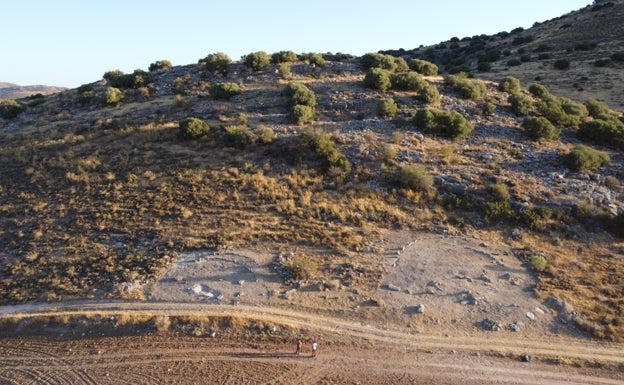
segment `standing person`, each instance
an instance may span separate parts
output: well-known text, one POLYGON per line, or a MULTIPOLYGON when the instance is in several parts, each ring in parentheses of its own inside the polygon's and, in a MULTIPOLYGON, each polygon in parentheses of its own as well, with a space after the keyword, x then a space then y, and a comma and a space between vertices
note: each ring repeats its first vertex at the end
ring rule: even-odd
POLYGON ((317 357, 317 349, 318 345, 316 341, 313 341, 312 346, 312 356, 313 358, 317 357))
POLYGON ((300 339, 298 339, 296 345, 296 349, 295 353, 296 355, 300 355, 302 346, 303 345, 303 341, 300 339))

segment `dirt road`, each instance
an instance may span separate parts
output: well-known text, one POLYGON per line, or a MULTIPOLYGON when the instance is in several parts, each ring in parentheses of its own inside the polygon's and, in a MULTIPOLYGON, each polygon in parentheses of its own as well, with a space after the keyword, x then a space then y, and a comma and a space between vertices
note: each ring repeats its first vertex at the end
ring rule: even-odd
POLYGON ((369 325, 289 310, 268 307, 205 305, 195 303, 91 302, 82 301, 74 304, 35 304, 0 308, 0 316, 26 314, 30 316, 109 315, 117 314, 182 316, 200 313, 209 316, 230 316, 264 321, 306 330, 321 337, 319 358, 309 359, 309 346, 305 346, 303 356, 294 355, 294 344, 268 343, 247 344, 218 336, 211 338, 175 337, 168 335, 142 335, 115 337, 88 335, 78 338, 42 336, 5 337, 0 340, 0 384, 201 384, 208 383, 231 384, 454 384, 460 382, 468 384, 624 384, 624 350, 621 345, 557 338, 529 341, 520 339, 483 337, 483 335, 434 335, 410 334, 403 330, 376 325, 369 325), (598 362, 609 369, 583 368, 545 363, 560 362, 598 362), (524 363, 516 358, 524 353, 540 359, 524 363))

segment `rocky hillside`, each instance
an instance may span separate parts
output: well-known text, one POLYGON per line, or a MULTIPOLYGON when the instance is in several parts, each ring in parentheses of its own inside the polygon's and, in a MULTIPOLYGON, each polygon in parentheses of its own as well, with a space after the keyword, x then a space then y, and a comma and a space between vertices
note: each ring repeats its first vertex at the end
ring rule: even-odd
POLYGON ((180 251, 238 246, 274 251, 292 249, 298 263, 288 262, 284 267, 296 280, 333 275, 329 260, 341 260, 341 267, 363 277, 375 272, 367 267, 366 254, 385 252, 382 240, 390 229, 421 230, 444 234, 479 235, 479 239, 505 244, 528 269, 539 275, 537 296, 553 295, 576 308, 575 324, 600 337, 618 340, 624 330, 622 293, 624 206, 623 116, 593 99, 582 104, 552 94, 544 85, 527 90, 513 77, 499 83, 454 76, 420 75, 422 63, 374 53, 358 59, 347 55, 298 55, 283 51, 271 56, 253 52, 241 62, 231 62, 224 54, 212 54, 192 65, 172 66, 166 61, 150 64, 150 70, 124 74, 111 70, 102 80, 56 94, 18 102, 2 102, 0 125, 0 297, 4 303, 124 295, 123 288, 133 283, 151 281, 163 275, 180 251))
POLYGON ((457 37, 430 47, 424 47, 399 53, 408 57, 417 57, 435 62, 444 72, 467 71, 480 78, 496 81, 507 75, 517 77, 526 85, 536 82, 544 84, 557 94, 581 101, 591 97, 605 102, 614 109, 624 109, 624 0, 603 0, 576 11, 541 23, 537 22, 529 29, 518 28, 493 35, 479 35, 471 37, 457 37))

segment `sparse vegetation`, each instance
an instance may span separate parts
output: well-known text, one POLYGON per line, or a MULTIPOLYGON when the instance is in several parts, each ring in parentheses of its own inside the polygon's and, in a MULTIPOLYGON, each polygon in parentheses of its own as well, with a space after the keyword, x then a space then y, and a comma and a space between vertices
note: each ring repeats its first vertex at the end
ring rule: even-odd
POLYGON ((582 123, 577 133, 580 138, 610 147, 622 150, 624 147, 624 123, 614 116, 606 116, 605 119, 596 119, 582 123))
POLYGON ((116 105, 120 103, 124 98, 124 95, 122 91, 117 88, 113 87, 108 87, 105 92, 105 103, 108 105, 116 105))
POLYGON ((436 76, 438 73, 438 68, 435 64, 425 60, 417 59, 412 59, 409 63, 409 68, 418 73, 425 76, 436 76))
POLYGON ((230 57, 226 54, 221 52, 211 54, 207 55, 204 59, 199 59, 199 64, 204 66, 206 70, 214 74, 219 74, 225 76, 229 71, 232 61, 230 57))
POLYGON ((196 139, 201 137, 205 135, 210 131, 210 127, 208 123, 198 118, 191 117, 183 120, 179 122, 179 137, 183 139, 196 139))
POLYGON ((588 146, 580 144, 576 146, 565 156, 564 161, 567 167, 574 171, 589 170, 595 169, 610 164, 610 156, 605 152, 596 150, 588 146))
POLYGON ((309 122, 314 118, 316 110, 316 98, 314 93, 302 83, 295 82, 288 83, 283 92, 289 99, 290 112, 291 120, 298 124, 303 124, 309 122))
POLYGON ((172 65, 171 61, 167 60, 160 60, 150 64, 149 68, 148 68, 150 72, 153 71, 162 70, 166 70, 172 67, 172 65))
POLYGON ((290 63, 296 62, 298 59, 298 57, 296 53, 292 51, 278 51, 280 52, 273 53, 271 56, 271 61, 273 64, 290 63))
POLYGON ((530 111, 532 107, 533 102, 529 98, 518 92, 519 93, 513 93, 509 95, 508 100, 510 104, 511 110, 515 115, 522 116, 527 115, 530 111))
POLYGON ((391 184, 404 188, 410 189, 418 192, 429 193, 433 187, 433 177, 427 172, 425 168, 420 165, 413 164, 400 167, 395 174, 389 177, 391 184))
POLYGON ((24 111, 24 107, 18 102, 14 100, 2 100, 0 103, 0 116, 4 119, 12 119, 16 117, 24 111))
POLYGON ((547 118, 531 116, 524 119, 522 123, 522 127, 524 131, 531 139, 536 140, 554 140, 558 138, 561 132, 561 130, 554 126, 547 118))
POLYGON ((263 69, 267 67, 271 62, 271 57, 264 51, 257 51, 244 56, 242 58, 243 63, 248 67, 254 70, 254 71, 258 71, 263 69))
POLYGON ((385 91, 391 88, 392 84, 390 76, 390 71, 380 68, 374 67, 369 70, 366 74, 364 81, 364 85, 369 88, 381 91, 385 91))
POLYGON ((454 75, 449 75, 445 77, 445 84, 449 85, 452 89, 456 91, 462 98, 475 100, 481 98, 485 94, 486 90, 485 86, 483 82, 477 80, 473 80, 469 79, 465 73, 461 73, 454 75))
POLYGON ((383 117, 390 117, 394 116, 397 112, 398 108, 394 100, 390 98, 382 98, 378 100, 377 107, 377 114, 383 117))
POLYGON ((505 92, 512 94, 518 93, 521 91, 521 87, 520 80, 514 77, 510 76, 505 76, 499 83, 499 90, 505 92))
POLYGON ((219 99, 228 100, 237 95, 241 94, 241 90, 237 83, 230 82, 224 82, 220 83, 214 83, 210 88, 210 93, 214 98, 219 99))
POLYGON ((445 111, 434 109, 419 109, 416 113, 413 121, 416 126, 427 133, 438 135, 449 138, 453 140, 458 140, 468 135, 473 131, 473 127, 464 117, 464 116, 455 111, 445 111))

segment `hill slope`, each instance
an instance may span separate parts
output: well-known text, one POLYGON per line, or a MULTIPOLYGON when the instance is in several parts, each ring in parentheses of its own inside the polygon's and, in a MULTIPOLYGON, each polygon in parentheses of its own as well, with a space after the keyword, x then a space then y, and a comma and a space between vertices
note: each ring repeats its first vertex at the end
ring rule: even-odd
POLYGON ((10 83, 0 82, 0 100, 7 99, 18 99, 26 97, 37 94, 47 95, 63 91, 68 88, 62 87, 57 87, 41 85, 21 86, 14 84, 10 83))
POLYGON ((431 47, 424 47, 402 53, 410 57, 419 57, 435 62, 445 71, 466 70, 481 78, 499 81, 506 75, 517 77, 526 87, 535 82, 543 84, 557 94, 581 101, 591 98, 602 100, 615 109, 624 109, 624 21, 624 0, 608 1, 595 1, 593 5, 541 23, 535 23, 533 27, 525 30, 521 28, 491 36, 483 35, 450 40, 431 47), (557 69, 554 64, 558 61, 566 61, 570 64, 568 69, 557 69))

